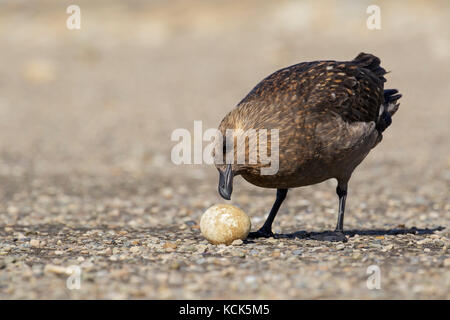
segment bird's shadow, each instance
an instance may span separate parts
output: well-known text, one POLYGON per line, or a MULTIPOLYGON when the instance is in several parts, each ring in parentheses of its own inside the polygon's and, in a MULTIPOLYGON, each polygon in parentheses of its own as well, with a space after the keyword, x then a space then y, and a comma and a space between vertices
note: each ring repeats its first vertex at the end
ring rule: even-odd
MULTIPOLYGON (((432 234, 438 231, 444 230, 446 227, 439 226, 434 228, 429 229, 427 228, 423 229, 414 227, 410 228, 404 228, 382 229, 370 229, 362 230, 356 229, 343 231, 346 236, 353 237, 356 235, 378 236, 389 235, 393 235, 414 234, 419 235, 432 234)), ((329 231, 317 232, 299 231, 295 231, 297 232, 287 233, 275 234, 275 238, 290 238, 309 239, 313 239, 319 236, 331 232, 329 231)))

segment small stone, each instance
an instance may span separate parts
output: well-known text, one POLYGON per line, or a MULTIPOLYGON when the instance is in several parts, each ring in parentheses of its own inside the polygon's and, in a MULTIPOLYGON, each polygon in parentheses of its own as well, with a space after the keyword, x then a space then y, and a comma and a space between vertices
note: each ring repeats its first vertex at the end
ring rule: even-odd
POLYGON ((247 276, 244 278, 244 282, 248 284, 251 284, 256 282, 257 280, 258 279, 254 276, 247 276))
POLYGON ((166 242, 163 246, 164 249, 166 249, 166 251, 175 251, 176 247, 177 249, 177 244, 172 242, 166 242))
POLYGON ((444 267, 450 267, 450 258, 446 258, 443 263, 444 267))
POLYGON ((130 248, 130 252, 132 253, 136 253, 140 252, 140 248, 136 246, 134 246, 130 248))
POLYGON ((114 270, 111 272, 111 276, 115 278, 122 278, 127 276, 128 274, 129 276, 129 270, 126 268, 121 268, 123 269, 118 269, 114 270))
POLYGON ((338 244, 337 246, 336 244, 336 249, 339 250, 343 250, 345 247, 345 245, 343 244, 338 244))
POLYGON ((280 257, 281 254, 279 250, 275 250, 277 251, 273 251, 271 254, 272 257, 276 258, 280 257))
POLYGON ((41 276, 43 273, 43 269, 42 265, 33 265, 31 269, 33 275, 36 276, 41 276))
POLYGON ((207 248, 208 248, 207 245, 201 245, 203 244, 197 246, 197 250, 196 252, 200 254, 204 254, 202 253, 206 252, 207 248))
POLYGON ((196 226, 197 224, 195 221, 189 220, 190 221, 186 221, 185 224, 186 225, 190 227, 196 226))
POLYGON ((7 212, 10 214, 17 214, 19 211, 17 207, 13 206, 9 206, 7 209, 7 212))
POLYGON ((70 271, 69 273, 66 267, 64 267, 55 265, 47 264, 44 268, 44 272, 46 273, 61 274, 70 274, 70 271))
POLYGON ((428 238, 424 238, 424 239, 417 241, 418 242, 416 243, 420 245, 425 244, 432 241, 432 240, 428 238))
POLYGON ((17 235, 17 239, 22 240, 27 238, 23 233, 19 232, 17 235))
POLYGON ((245 258, 246 255, 245 254, 243 251, 233 251, 232 254, 234 256, 242 258, 245 258))
POLYGON ((359 252, 355 252, 352 256, 353 259, 357 260, 361 258, 362 256, 363 255, 359 252))
POLYGON ((221 271, 221 275, 224 276, 233 275, 236 271, 237 270, 233 267, 228 267, 226 268, 221 271))
POLYGON ((196 251, 197 251, 197 248, 195 246, 189 245, 190 246, 186 246, 185 249, 187 251, 191 251, 189 252, 196 251))
POLYGON ((173 196, 173 190, 170 188, 163 188, 161 191, 162 196, 166 198, 167 199, 171 199, 173 196))
POLYGON ((30 246, 35 248, 39 248, 40 244, 40 241, 37 239, 31 239, 29 245, 30 243, 30 246))
POLYGON ((297 250, 292 251, 292 254, 295 255, 302 255, 303 251, 299 249, 297 250))
POLYGON ((231 245, 236 246, 242 245, 243 244, 243 240, 239 239, 235 240, 231 243, 231 245))

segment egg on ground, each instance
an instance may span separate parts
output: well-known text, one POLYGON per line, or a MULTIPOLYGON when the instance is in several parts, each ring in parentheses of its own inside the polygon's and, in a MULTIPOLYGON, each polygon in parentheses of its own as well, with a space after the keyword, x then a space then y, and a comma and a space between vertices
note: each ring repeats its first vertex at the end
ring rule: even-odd
POLYGON ((210 242, 214 244, 230 244, 235 240, 247 238, 251 228, 251 223, 250 219, 244 211, 232 205, 226 204, 217 204, 206 210, 202 216, 200 222, 200 229, 203 236, 210 242))

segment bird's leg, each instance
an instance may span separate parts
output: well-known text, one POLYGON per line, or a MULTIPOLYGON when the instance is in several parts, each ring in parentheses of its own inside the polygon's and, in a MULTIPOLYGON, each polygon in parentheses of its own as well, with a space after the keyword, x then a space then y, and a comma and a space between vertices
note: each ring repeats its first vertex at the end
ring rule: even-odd
POLYGON ((318 240, 327 241, 337 242, 341 241, 343 242, 347 242, 347 238, 344 234, 343 229, 344 219, 345 205, 347 193, 347 183, 342 183, 338 182, 338 185, 336 189, 336 192, 339 198, 339 205, 337 225, 334 232, 327 232, 313 235, 311 238, 318 240))
POLYGON ((258 231, 249 233, 248 238, 271 237, 274 235, 271 229, 272 228, 272 224, 277 213, 282 203, 285 199, 288 191, 288 189, 277 189, 277 193, 275 203, 274 203, 272 208, 267 219, 264 224, 258 231))
POLYGON ((338 184, 337 189, 336 187, 336 192, 339 198, 339 207, 337 225, 335 231, 336 232, 344 233, 343 232, 344 216, 346 199, 347 193, 347 185, 343 188, 338 184))

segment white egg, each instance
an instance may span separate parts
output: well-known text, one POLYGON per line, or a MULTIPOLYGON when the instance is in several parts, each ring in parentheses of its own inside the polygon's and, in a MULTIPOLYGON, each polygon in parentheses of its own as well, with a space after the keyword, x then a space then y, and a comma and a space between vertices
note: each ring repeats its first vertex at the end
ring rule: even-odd
POLYGON ((244 211, 234 206, 227 204, 217 204, 206 210, 202 216, 200 222, 200 229, 203 236, 209 241, 214 244, 230 244, 235 240, 239 239, 244 240, 249 234, 251 227, 251 223, 250 219, 244 211))

